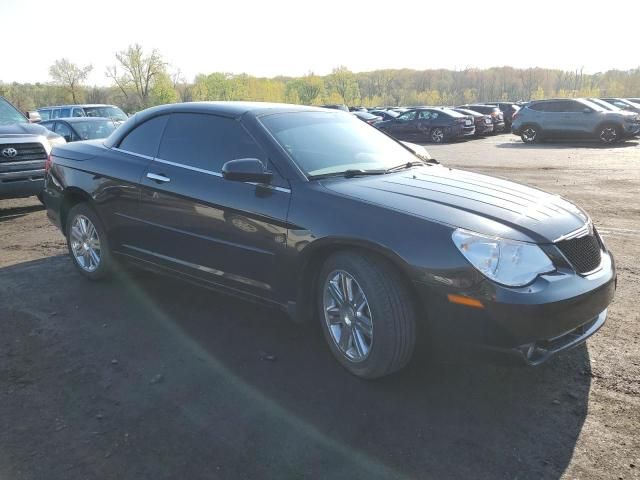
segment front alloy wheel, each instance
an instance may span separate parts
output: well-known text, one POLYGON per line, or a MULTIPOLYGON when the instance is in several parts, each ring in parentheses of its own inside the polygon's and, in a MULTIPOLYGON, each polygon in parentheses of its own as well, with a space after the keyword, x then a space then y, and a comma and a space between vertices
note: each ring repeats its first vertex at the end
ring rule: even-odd
POLYGON ((373 324, 369 304, 365 295, 357 281, 348 273, 344 271, 334 271, 327 278, 324 288, 324 318, 331 337, 341 352, 352 362, 360 362, 366 359, 370 352, 373 341, 373 324))
POLYGON ((412 356, 416 334, 416 314, 412 297, 406 286, 406 279, 385 259, 368 253, 355 250, 347 250, 334 253, 323 264, 317 282, 317 305, 322 330, 333 355, 350 372, 362 378, 377 378, 394 372, 402 368, 412 356))
POLYGON ((606 126, 601 129, 599 136, 600 141, 607 144, 615 143, 619 139, 619 135, 617 127, 613 126, 606 126))

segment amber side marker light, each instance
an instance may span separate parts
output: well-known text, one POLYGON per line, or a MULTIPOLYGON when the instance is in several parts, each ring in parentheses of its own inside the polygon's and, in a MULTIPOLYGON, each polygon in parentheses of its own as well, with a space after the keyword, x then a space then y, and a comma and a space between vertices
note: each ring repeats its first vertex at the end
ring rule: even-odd
POLYGON ((483 303, 476 299, 460 295, 452 294, 448 294, 447 297, 449 302, 466 306, 474 308, 478 308, 483 309, 484 307, 483 303))

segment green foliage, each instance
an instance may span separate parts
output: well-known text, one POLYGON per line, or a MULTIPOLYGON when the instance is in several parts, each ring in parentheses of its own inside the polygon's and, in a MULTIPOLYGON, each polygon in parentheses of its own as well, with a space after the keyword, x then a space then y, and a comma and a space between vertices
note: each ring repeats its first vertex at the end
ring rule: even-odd
POLYGON ((343 66, 335 68, 328 76, 318 76, 311 73, 302 77, 257 78, 249 75, 218 72, 197 75, 193 83, 183 80, 179 70, 169 76, 166 65, 158 51, 145 52, 140 45, 133 45, 116 54, 116 64, 107 69, 107 76, 114 84, 110 87, 86 87, 82 85, 85 76, 81 73, 89 67, 77 67, 63 58, 56 62, 57 69, 54 84, 0 84, 0 94, 6 96, 24 111, 46 105, 68 103, 81 98, 89 102, 118 104, 129 113, 153 105, 178 101, 207 100, 243 100, 310 104, 331 103, 371 106, 394 105, 453 105, 477 101, 524 100, 554 97, 605 96, 626 97, 640 97, 640 68, 627 71, 614 70, 590 75, 579 70, 567 71, 537 68, 519 69, 508 67, 454 71, 441 69, 420 71, 405 69, 354 73, 343 66), (75 72, 73 88, 57 70, 75 72))
POLYGON ((291 99, 295 99, 294 103, 300 103, 306 105, 312 105, 324 92, 324 83, 322 79, 310 73, 309 75, 298 79, 295 79, 287 83, 286 88, 286 96, 291 99))
POLYGON ((64 58, 55 61, 53 65, 49 69, 49 73, 55 84, 62 86, 68 90, 71 95, 73 103, 79 103, 81 99, 82 85, 86 80, 88 75, 93 68, 91 65, 80 67, 64 58))
POLYGON ((172 103, 176 103, 178 100, 178 94, 170 77, 165 73, 160 73, 155 77, 152 89, 150 95, 150 106, 172 103))
POLYGON ((327 77, 326 82, 329 89, 335 91, 340 97, 343 103, 351 105, 360 100, 359 84, 358 83, 355 74, 350 71, 346 66, 340 66, 333 69, 332 73, 327 77))

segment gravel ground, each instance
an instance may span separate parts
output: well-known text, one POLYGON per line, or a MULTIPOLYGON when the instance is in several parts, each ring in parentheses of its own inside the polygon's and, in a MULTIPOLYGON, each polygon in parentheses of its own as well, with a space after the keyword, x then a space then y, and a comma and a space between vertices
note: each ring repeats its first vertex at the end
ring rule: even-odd
POLYGON ((426 146, 442 163, 515 180, 558 193, 580 204, 591 214, 618 262, 619 288, 606 325, 586 344, 536 369, 509 368, 484 363, 415 361, 401 374, 371 383, 348 375, 332 358, 317 328, 294 325, 279 312, 206 291, 168 278, 132 272, 105 283, 88 283, 73 271, 61 234, 50 225, 36 199, 0 201, 0 479, 104 479, 297 478, 624 479, 640 478, 640 311, 636 302, 640 295, 640 148, 636 141, 606 149, 594 144, 548 144, 525 146, 512 136, 504 135, 450 145, 426 146))

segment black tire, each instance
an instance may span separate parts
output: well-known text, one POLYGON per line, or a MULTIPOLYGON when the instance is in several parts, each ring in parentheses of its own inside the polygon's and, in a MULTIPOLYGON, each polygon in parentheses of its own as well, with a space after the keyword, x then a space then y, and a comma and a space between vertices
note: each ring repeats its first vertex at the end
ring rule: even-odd
POLYGON ((431 142, 436 143, 445 143, 446 141, 446 133, 444 129, 445 128, 437 127, 432 129, 429 135, 431 142))
MULTIPOLYGON (((356 376, 369 379, 377 378, 391 374, 403 368, 412 357, 416 340, 416 313, 414 303, 408 290, 401 278, 394 268, 383 259, 355 251, 343 251, 334 254, 326 260, 321 270, 317 284, 317 303, 321 326, 330 349, 338 361, 349 371, 356 376), (325 290, 336 272, 345 272, 357 282, 356 286, 362 290, 368 308, 373 332, 367 357, 354 362, 342 351, 330 330, 328 316, 325 311, 325 290)), ((337 328, 345 328, 344 322, 342 326, 337 328)), ((340 313, 336 318, 342 318, 340 313)))
POLYGON ((101 221, 98 216, 88 203, 79 203, 72 207, 68 213, 65 229, 68 250, 74 265, 81 274, 92 280, 99 280, 107 277, 113 272, 114 262, 110 249, 106 233, 101 221), (75 222, 79 217, 83 217, 89 220, 95 229, 97 235, 99 248, 99 260, 95 269, 90 270, 82 265, 74 252, 72 245, 75 237, 72 233, 72 228, 75 222))
POLYGON ((521 130, 521 134, 520 135, 523 143, 530 144, 540 141, 540 136, 541 130, 535 125, 524 125, 521 130))
POLYGON ((598 139, 601 143, 609 145, 617 142, 621 140, 622 138, 621 128, 614 124, 606 124, 599 127, 597 131, 597 135, 598 139))

